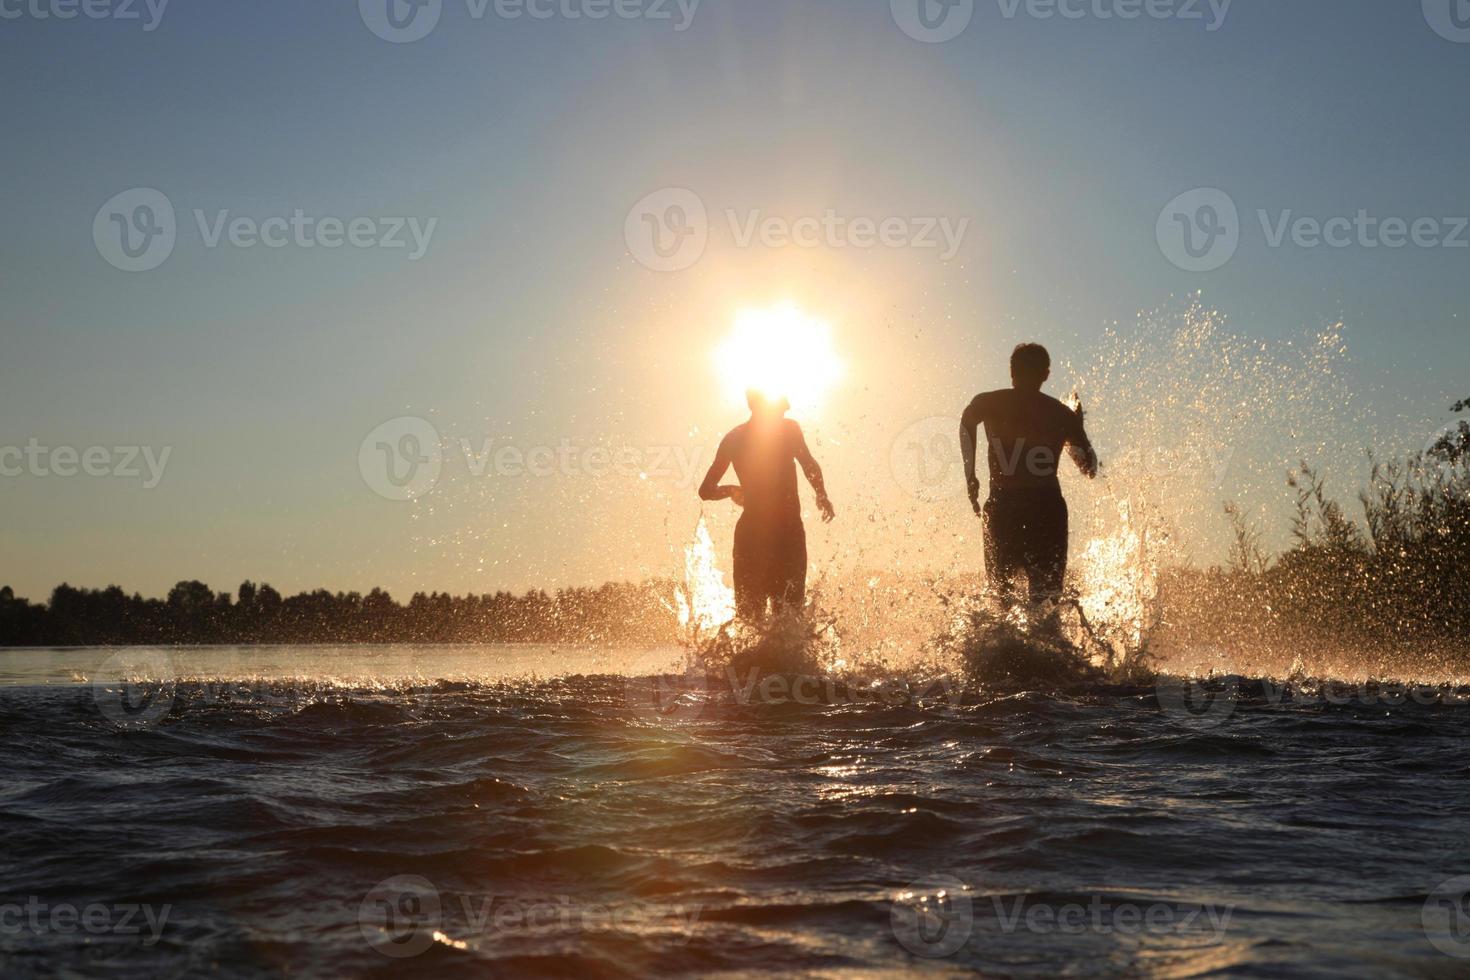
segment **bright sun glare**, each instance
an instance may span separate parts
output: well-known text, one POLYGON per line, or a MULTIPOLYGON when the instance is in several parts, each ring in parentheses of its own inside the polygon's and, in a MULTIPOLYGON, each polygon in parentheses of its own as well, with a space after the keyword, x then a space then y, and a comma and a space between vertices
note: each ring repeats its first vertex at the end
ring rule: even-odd
POLYGON ((820 408, 828 391, 842 374, 843 366, 834 349, 830 324, 805 314, 790 303, 770 308, 744 310, 737 314, 732 332, 715 351, 715 362, 729 397, 743 405, 747 390, 754 389, 770 397, 786 397, 796 413, 814 413, 820 408))

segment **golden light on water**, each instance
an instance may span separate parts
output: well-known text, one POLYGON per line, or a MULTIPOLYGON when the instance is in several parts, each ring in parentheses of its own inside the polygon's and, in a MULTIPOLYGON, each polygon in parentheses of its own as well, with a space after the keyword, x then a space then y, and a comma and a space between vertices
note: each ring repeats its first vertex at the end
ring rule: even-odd
POLYGON ((834 348, 831 325, 800 310, 791 302, 767 308, 742 310, 736 316, 732 331, 714 352, 715 365, 730 399, 743 405, 747 390, 756 390, 771 398, 787 398, 797 414, 813 414, 820 410, 830 389, 842 377, 843 365, 834 348))

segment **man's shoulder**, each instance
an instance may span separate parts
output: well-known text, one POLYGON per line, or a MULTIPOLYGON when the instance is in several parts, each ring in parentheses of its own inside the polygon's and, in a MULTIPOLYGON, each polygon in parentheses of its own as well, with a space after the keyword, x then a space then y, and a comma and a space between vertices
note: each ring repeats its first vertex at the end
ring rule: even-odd
POLYGON ((1077 422, 1079 418, 1077 411, 1070 405, 1050 395, 1043 393, 1048 410, 1069 424, 1077 422))
POLYGON ((1005 396, 1009 391, 1009 389, 997 389, 995 390, 983 391, 975 395, 970 403, 970 407, 978 409, 982 408, 988 404, 994 403, 997 399, 1005 396))
POLYGON ((805 445, 805 437, 801 426, 796 420, 788 418, 783 420, 782 431, 785 447, 794 455, 800 456, 805 445))
POLYGON ((1055 425, 1073 441, 1084 439, 1085 435, 1082 430, 1082 420, 1075 409, 1068 404, 1043 393, 1047 412, 1055 421, 1055 425))
POLYGON ((721 441, 722 448, 731 448, 743 442, 748 431, 749 422, 739 424, 727 432, 721 441))

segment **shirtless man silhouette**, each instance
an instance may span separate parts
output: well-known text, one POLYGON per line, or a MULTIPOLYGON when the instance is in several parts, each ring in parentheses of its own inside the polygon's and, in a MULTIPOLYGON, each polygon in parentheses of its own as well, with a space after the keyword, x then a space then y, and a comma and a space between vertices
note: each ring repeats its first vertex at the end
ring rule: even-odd
POLYGON ((1098 462, 1083 425, 1084 415, 1079 404, 1075 410, 1040 390, 1050 373, 1050 355, 1040 344, 1017 345, 1011 357, 1012 388, 978 394, 962 413, 961 444, 964 468, 972 509, 983 519, 985 564, 989 581, 1005 608, 1016 602, 1015 576, 1024 572, 1031 602, 1060 599, 1067 564, 1068 512, 1056 471, 1064 447, 1085 476, 1096 477, 1098 462), (989 465, 989 497, 982 506, 979 499, 980 484, 976 474, 977 429, 984 425, 989 465))
POLYGON ((752 418, 726 434, 698 493, 706 502, 730 498, 743 509, 735 530, 733 567, 737 616, 750 623, 760 622, 769 603, 775 610, 788 609, 801 610, 804 605, 807 556, 796 474, 798 463, 816 494, 816 502, 824 521, 831 522, 835 513, 824 486, 822 471, 808 448, 799 424, 785 416, 790 403, 752 391, 746 394, 752 418), (732 464, 740 484, 721 485, 719 481, 732 464))

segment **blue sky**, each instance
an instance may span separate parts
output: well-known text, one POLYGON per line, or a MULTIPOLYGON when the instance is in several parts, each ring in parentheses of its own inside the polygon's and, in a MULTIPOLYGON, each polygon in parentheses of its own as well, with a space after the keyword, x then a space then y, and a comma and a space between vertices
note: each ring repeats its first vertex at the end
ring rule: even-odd
MULTIPOLYGON (((1470 46, 1438 34, 1418 2, 1234 0, 1220 23, 1179 17, 1102 18, 1119 0, 1088 0, 1079 18, 1041 17, 997 0, 978 0, 964 33, 938 44, 906 36, 887 0, 703 0, 682 32, 681 17, 567 18, 597 0, 561 0, 552 17, 511 19, 446 0, 434 31, 409 44, 376 37, 352 0, 168 3, 153 31, 141 20, 39 17, 52 0, 0 0, 5 229, 0 234, 0 446, 170 447, 167 471, 155 488, 125 477, 0 476, 8 513, 0 578, 39 598, 60 580, 157 592, 188 576, 228 589, 247 576, 287 587, 488 590, 673 574, 699 508, 691 488, 636 476, 477 478, 451 463, 434 493, 407 505, 373 494, 358 467, 361 441, 385 419, 422 416, 454 440, 704 447, 739 415, 715 397, 708 358, 736 309, 790 299, 831 320, 851 371, 821 416, 803 420, 828 454, 838 512, 903 514, 940 529, 964 520, 963 508, 908 499, 887 472, 890 445, 910 422, 957 412, 976 390, 1004 383, 1004 353, 1020 338, 1044 339, 1062 363, 1091 364, 1108 325, 1131 330, 1140 311, 1178 308, 1198 291, 1239 336, 1279 346, 1343 322, 1342 412, 1321 408, 1300 433, 1302 455, 1353 438, 1388 451, 1417 447, 1469 388, 1464 336, 1470 248, 1270 245, 1257 214, 1451 220, 1468 214, 1470 46), (968 218, 964 247, 947 263, 929 249, 738 247, 723 215, 730 210, 787 220, 832 209, 847 216, 968 218), (436 220, 428 249, 206 247, 194 211, 261 221, 277 216, 436 220), (710 248, 691 268, 655 273, 631 255, 624 224, 635 201, 667 187, 692 189, 710 212, 710 248), (1155 233, 1164 204, 1195 187, 1225 190, 1240 212, 1238 250, 1220 269, 1189 273, 1169 261, 1155 233), (102 204, 133 187, 161 190, 177 212, 178 243, 158 268, 129 274, 107 263, 92 234, 102 204)), ((1270 509, 1285 492, 1263 464, 1235 493, 1270 509)), ((840 520, 813 558, 834 561, 847 550, 840 520)), ((1115 444, 1129 440, 1128 418, 1094 417, 1115 444)), ((885 546, 918 562, 911 534, 895 529, 885 546)), ((1337 458, 1346 497, 1364 467, 1337 458)), ((1258 406, 1265 426, 1288 405, 1258 406)))

